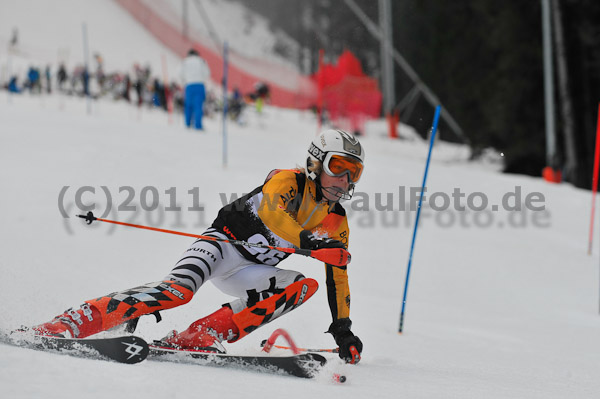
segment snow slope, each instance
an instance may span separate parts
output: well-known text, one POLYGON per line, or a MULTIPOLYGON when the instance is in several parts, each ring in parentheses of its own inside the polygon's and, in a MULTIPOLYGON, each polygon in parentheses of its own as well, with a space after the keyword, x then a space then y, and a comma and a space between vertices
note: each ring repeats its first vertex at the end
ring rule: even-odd
POLYGON ((93 55, 97 53, 103 57, 105 72, 132 72, 134 63, 150 66, 154 76, 162 76, 162 58, 164 54, 167 65, 167 72, 174 78, 181 60, 168 49, 155 41, 151 35, 113 1, 98 2, 87 0, 59 0, 50 2, 35 0, 5 0, 0 3, 0 63, 3 73, 6 67, 8 44, 16 27, 18 34, 18 50, 11 58, 11 70, 23 79, 30 64, 42 67, 50 64, 54 71, 59 62, 64 62, 70 72, 75 66, 84 65, 83 24, 86 23, 89 48, 90 65, 94 66, 93 55))
MULTIPOLYGON (((0 345, 1 391, 20 397, 35 397, 43 392, 49 397, 165 396, 187 397, 202 392, 220 397, 257 396, 266 392, 288 392, 291 398, 340 394, 347 396, 416 397, 593 397, 600 387, 597 378, 599 359, 597 299, 597 241, 593 259, 584 253, 590 194, 564 185, 551 187, 538 179, 494 174, 469 164, 444 160, 448 151, 441 147, 431 166, 429 189, 449 193, 457 186, 466 192, 482 191, 495 200, 518 184, 525 193, 539 191, 545 195, 549 227, 509 227, 510 216, 499 212, 498 223, 486 228, 441 225, 432 211, 427 211, 418 239, 403 337, 396 333, 411 229, 402 212, 353 211, 350 218, 352 263, 350 269, 354 331, 365 341, 364 361, 357 367, 335 365, 350 377, 347 386, 335 386, 325 381, 299 381, 289 378, 258 375, 247 372, 148 362, 132 367, 52 355, 0 345), (388 228, 382 219, 392 220, 392 214, 399 214, 398 224, 388 228)), ((218 193, 241 193, 256 187, 272 167, 292 167, 303 158, 307 142, 314 136, 314 122, 308 115, 270 108, 261 120, 250 114, 248 128, 230 126, 229 167, 221 169, 220 121, 208 119, 206 134, 186 130, 179 124, 168 125, 162 113, 145 111, 140 121, 117 104, 100 103, 96 114, 86 116, 84 103, 69 99, 64 111, 59 111, 59 99, 20 97, 0 107, 1 128, 0 173, 3 191, 0 266, 4 278, 0 327, 4 329, 40 322, 85 299, 162 278, 190 242, 184 238, 126 228, 89 227, 73 219, 63 220, 57 205, 61 188, 69 186, 64 203, 70 217, 76 212, 73 202, 77 187, 96 186, 97 195, 85 194, 83 202, 107 203, 100 191, 104 185, 112 192, 115 204, 121 204, 127 196, 118 187, 133 186, 139 213, 112 211, 110 217, 200 233, 222 204, 218 193), (164 191, 174 186, 183 210, 179 226, 170 214, 159 224, 161 212, 140 212, 139 195, 144 186, 157 187, 163 208, 170 203, 164 191), (184 210, 194 202, 187 191, 199 187, 199 202, 206 207, 206 216, 184 210)), ((427 149, 423 143, 389 142, 374 132, 363 140, 367 153, 367 167, 359 189, 373 199, 376 193, 396 193, 399 185, 418 186, 427 149)), ((301 345, 330 346, 334 342, 323 332, 330 322, 323 288, 306 305, 228 348, 234 352, 256 353, 259 342, 278 326, 289 330, 301 345)), ((189 305, 165 313, 160 325, 144 319, 138 332, 147 339, 154 339, 211 311, 229 299, 207 283, 189 305)), ((308 259, 292 257, 282 265, 315 278, 324 286, 323 266, 308 259)))
MULTIPOLYGON (((43 67, 50 64, 54 70, 58 62, 64 62, 69 70, 84 63, 82 25, 86 23, 89 46, 90 65, 95 65, 92 58, 95 53, 102 55, 105 72, 131 72, 135 63, 150 66, 154 76, 163 76, 162 55, 166 61, 166 73, 172 78, 179 78, 177 74, 181 59, 159 42, 114 1, 70 0, 55 0, 51 2, 36 0, 2 0, 0 6, 0 80, 6 80, 7 68, 7 53, 13 30, 17 29, 19 49, 11 56, 10 71, 23 76, 31 64, 43 67)), ((277 44, 284 43, 297 53, 297 44, 280 32, 275 35, 269 31, 268 24, 264 18, 237 3, 211 1, 202 4, 220 40, 226 40, 235 53, 243 54, 250 58, 237 57, 236 62, 252 68, 257 72, 264 71, 265 66, 257 66, 264 60, 295 70, 294 66, 286 59, 273 53, 277 44)), ((188 9, 189 15, 188 20, 190 37, 212 46, 209 33, 196 6, 190 0, 188 9)), ((146 3, 158 11, 175 26, 181 26, 182 1, 160 0, 146 3)))
MULTIPOLYGON (((366 150, 366 168, 353 204, 349 204, 352 262, 350 266, 353 329, 366 346, 359 366, 342 365, 333 358, 331 367, 316 381, 258 374, 245 371, 148 362, 132 366, 61 356, 0 345, 0 393, 10 398, 205 397, 233 398, 283 395, 291 399, 310 397, 453 398, 595 398, 600 390, 600 355, 598 301, 598 223, 593 257, 586 256, 590 193, 564 185, 549 185, 535 178, 498 174, 483 165, 464 162, 464 150, 441 143, 434 151, 427 193, 486 193, 490 206, 501 203, 502 196, 520 188, 523 197, 536 191, 544 196, 545 212, 438 212, 425 208, 416 246, 403 336, 397 332, 414 212, 398 212, 401 187, 420 186, 427 149, 423 141, 388 141, 376 123, 362 140, 366 150), (391 194, 395 211, 377 211, 376 194, 391 194), (331 384, 328 377, 333 370, 349 376, 345 385, 331 384)), ((89 185, 97 190, 83 194, 83 203, 97 203, 99 214, 107 207, 103 186, 113 195, 109 218, 199 233, 211 222, 225 197, 249 191, 261 183, 270 169, 292 167, 301 162, 317 126, 310 114, 267 107, 262 118, 249 112, 247 128, 229 125, 229 165, 221 168, 220 119, 207 119, 204 134, 184 129, 179 118, 171 125, 162 111, 138 110, 121 103, 95 102, 92 115, 87 115, 85 102, 73 98, 13 96, 0 92, 0 171, 2 216, 0 270, 4 282, 0 291, 0 328, 4 330, 46 321, 66 308, 79 305, 83 300, 160 279, 167 274, 191 239, 133 229, 87 226, 74 218, 76 189, 89 185), (164 192, 174 187, 182 212, 141 211, 141 192, 146 187, 156 187, 163 210, 172 199, 164 192), (115 209, 127 199, 126 185, 134 189, 136 212, 115 209), (186 209, 195 205, 191 189, 205 213, 186 209), (62 205, 70 219, 61 216, 62 205), (63 201, 59 195, 66 185, 63 201)), ((324 333, 329 323, 323 268, 317 261, 292 256, 281 265, 317 279, 322 288, 304 306, 228 347, 230 352, 257 353, 260 341, 277 328, 286 328, 300 345, 332 347, 333 339, 324 333)), ((190 304, 164 313, 160 325, 149 318, 140 321, 139 334, 148 339, 159 338, 173 328, 180 329, 231 299, 206 283, 190 304)))
MULTIPOLYGON (((271 31, 268 20, 248 7, 236 2, 220 0, 222 1, 206 1, 198 3, 194 1, 188 1, 187 12, 188 36, 193 39, 213 48, 217 52, 221 51, 221 43, 217 47, 216 40, 220 43, 227 41, 238 55, 250 58, 249 66, 262 60, 281 65, 294 70, 299 68, 289 60, 276 53, 277 47, 283 47, 287 50, 289 58, 297 58, 300 45, 282 31, 275 33, 271 31), (205 17, 209 21, 210 27, 205 22, 205 17)), ((174 26, 183 28, 184 1, 176 0, 149 1, 145 0, 145 4, 157 11, 174 26)))

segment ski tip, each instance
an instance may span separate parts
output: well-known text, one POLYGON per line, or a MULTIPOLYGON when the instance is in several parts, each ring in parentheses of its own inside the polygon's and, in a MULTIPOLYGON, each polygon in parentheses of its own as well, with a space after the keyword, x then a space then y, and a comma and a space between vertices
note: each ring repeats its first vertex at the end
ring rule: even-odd
POLYGON ((31 349, 61 353, 77 357, 107 360, 112 360, 120 363, 131 364, 135 364, 144 360, 147 356, 149 351, 148 344, 141 338, 134 336, 128 336, 104 338, 86 338, 82 339, 43 335, 38 335, 34 334, 30 331, 25 331, 19 335, 11 336, 8 343, 17 346, 31 349))
POLYGON ((120 339, 120 343, 123 345, 122 349, 126 354, 115 359, 116 360, 128 364, 134 364, 139 363, 146 359, 148 355, 149 351, 149 346, 145 340, 139 337, 134 336, 124 337, 120 339))

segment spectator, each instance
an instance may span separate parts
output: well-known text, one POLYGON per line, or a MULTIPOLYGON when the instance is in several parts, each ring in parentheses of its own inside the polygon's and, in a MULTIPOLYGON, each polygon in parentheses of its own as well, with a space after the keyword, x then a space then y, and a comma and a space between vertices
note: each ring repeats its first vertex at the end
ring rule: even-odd
POLYGON ((85 96, 89 96, 90 94, 90 89, 89 85, 90 81, 90 75, 86 65, 83 69, 82 74, 83 94, 85 96))
POLYGON ((47 85, 47 93, 50 94, 51 94, 51 77, 50 66, 48 65, 45 70, 45 74, 47 85))
POLYGON ((256 111, 261 114, 263 108, 264 102, 269 99, 270 93, 269 87, 266 83, 262 82, 257 82, 255 85, 255 91, 252 97, 255 101, 256 111))
POLYGON ((150 74, 150 67, 142 68, 137 62, 134 66, 135 77, 135 81, 133 85, 137 95, 138 99, 137 104, 139 108, 144 103, 144 99, 146 92, 146 88, 150 74))
POLYGON ((206 98, 206 93, 205 84, 209 78, 210 74, 209 67, 196 50, 191 49, 183 62, 181 74, 185 90, 184 102, 185 120, 186 126, 191 127, 192 117, 194 120, 194 127, 199 130, 203 130, 202 119, 204 102, 206 98))
POLYGON ((59 91, 63 92, 64 90, 63 86, 67 79, 68 78, 65 66, 61 62, 59 69, 57 73, 57 79, 58 87, 59 91))
POLYGON ((12 76, 9 82, 8 87, 8 91, 12 93, 19 93, 21 92, 21 88, 20 90, 17 83, 17 76, 12 76))
POLYGON ((231 119, 239 123, 242 110, 243 110, 244 104, 242 96, 240 92, 239 88, 236 87, 233 92, 231 97, 229 101, 229 114, 231 119))
POLYGON ((182 87, 178 84, 174 82, 172 82, 170 87, 170 91, 175 111, 184 113, 183 112, 184 108, 183 91, 182 87))
POLYGON ((96 63, 96 77, 98 84, 102 91, 104 87, 104 84, 106 76, 104 70, 103 64, 103 60, 100 54, 96 53, 94 55, 94 59, 96 63))
POLYGON ((153 85, 153 106, 163 108, 167 112, 166 89, 159 79, 155 77, 153 85))
POLYGON ((30 93, 36 92, 39 93, 41 92, 40 73, 38 69, 31 66, 28 71, 28 81, 27 86, 30 90, 30 93))
POLYGON ((125 74, 123 82, 123 88, 122 97, 128 102, 132 101, 130 99, 131 81, 129 75, 130 74, 125 74))

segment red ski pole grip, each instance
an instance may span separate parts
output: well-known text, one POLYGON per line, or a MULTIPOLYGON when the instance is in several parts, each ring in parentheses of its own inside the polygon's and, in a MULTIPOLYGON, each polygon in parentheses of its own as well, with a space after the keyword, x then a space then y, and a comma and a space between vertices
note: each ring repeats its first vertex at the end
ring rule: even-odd
POLYGON ((350 253, 346 250, 342 248, 323 248, 325 249, 313 250, 312 253, 312 257, 314 258, 335 266, 346 266, 351 261, 351 257, 350 253))

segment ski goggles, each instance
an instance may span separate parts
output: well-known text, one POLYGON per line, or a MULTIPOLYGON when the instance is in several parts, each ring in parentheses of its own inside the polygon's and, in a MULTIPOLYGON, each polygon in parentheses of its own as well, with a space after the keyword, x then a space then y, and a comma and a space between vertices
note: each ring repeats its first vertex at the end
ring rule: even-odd
POLYGON ((323 163, 325 172, 330 176, 337 177, 347 174, 351 183, 356 183, 360 179, 363 169, 363 163, 357 158, 347 156, 340 154, 328 152, 323 163))

